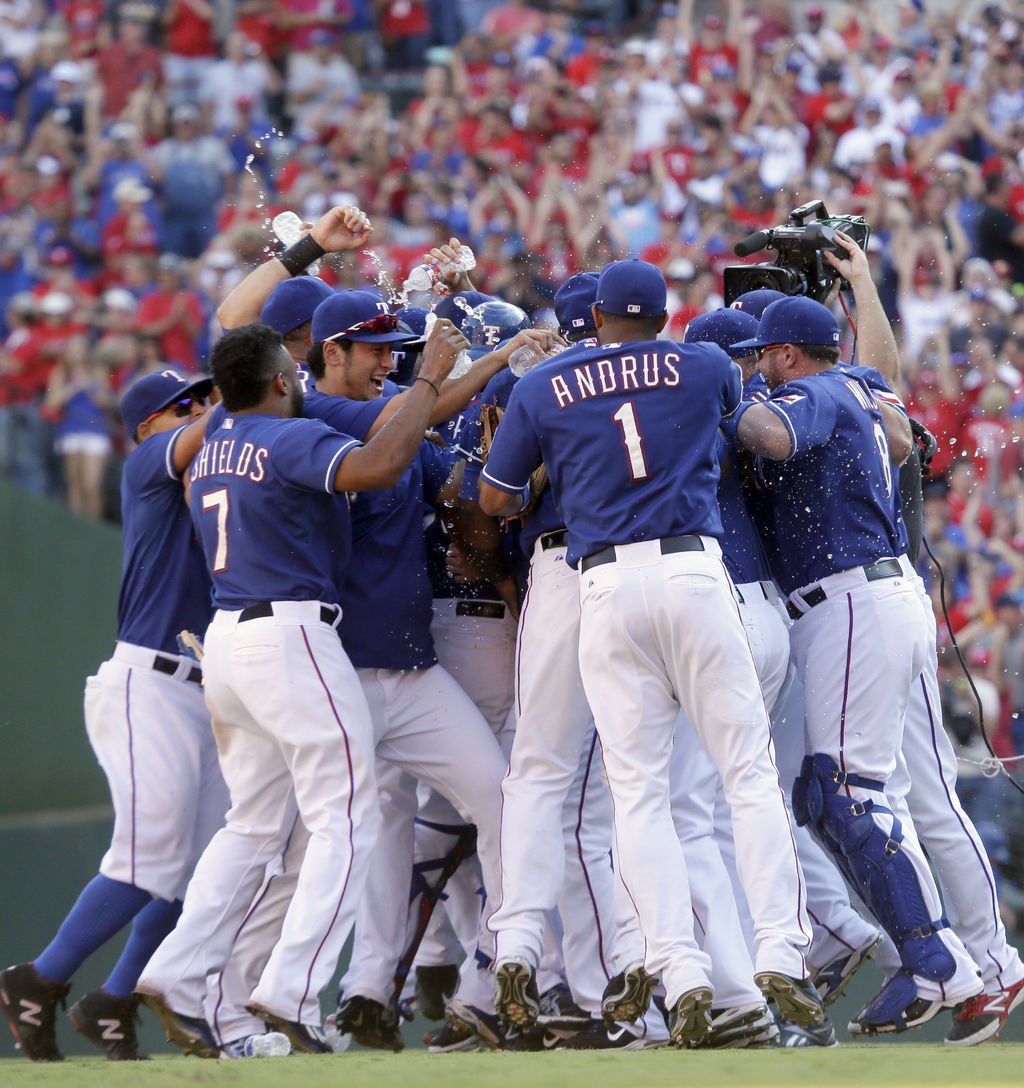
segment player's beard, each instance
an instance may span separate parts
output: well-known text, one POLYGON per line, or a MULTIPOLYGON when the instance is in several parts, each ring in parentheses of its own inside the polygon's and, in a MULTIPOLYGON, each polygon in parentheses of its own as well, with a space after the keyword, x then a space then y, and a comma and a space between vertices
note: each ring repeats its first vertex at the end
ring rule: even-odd
POLYGON ((304 408, 304 394, 300 384, 296 383, 294 387, 290 390, 290 405, 292 417, 302 417, 305 415, 304 408))

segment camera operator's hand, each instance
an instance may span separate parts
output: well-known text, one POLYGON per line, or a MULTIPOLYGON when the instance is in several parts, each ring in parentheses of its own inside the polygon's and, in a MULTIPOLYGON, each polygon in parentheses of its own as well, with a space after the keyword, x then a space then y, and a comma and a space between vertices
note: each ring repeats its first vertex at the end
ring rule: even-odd
POLYGON ((893 391, 898 392, 900 380, 900 359, 897 344, 891 326, 882 306, 866 254, 849 235, 836 229, 834 238, 848 255, 845 259, 826 251, 825 258, 851 286, 856 309, 857 363, 878 370, 893 391))
POLYGON ((854 286, 855 280, 859 277, 867 277, 870 281, 871 277, 870 267, 866 254, 851 237, 836 229, 834 236, 835 240, 849 255, 845 258, 837 257, 832 251, 824 251, 825 259, 840 273, 841 277, 854 286))

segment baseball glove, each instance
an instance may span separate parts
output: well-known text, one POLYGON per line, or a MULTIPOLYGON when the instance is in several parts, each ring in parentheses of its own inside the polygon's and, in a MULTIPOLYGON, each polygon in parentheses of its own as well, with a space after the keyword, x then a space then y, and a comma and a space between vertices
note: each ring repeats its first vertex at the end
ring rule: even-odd
MULTIPOLYGON (((486 465, 497 428, 504 413, 502 408, 493 404, 485 404, 481 406, 480 416, 481 432, 480 443, 482 463, 486 465)), ((530 500, 517 516, 522 517, 530 513, 538 504, 541 496, 549 481, 546 467, 542 464, 530 475, 530 500)))

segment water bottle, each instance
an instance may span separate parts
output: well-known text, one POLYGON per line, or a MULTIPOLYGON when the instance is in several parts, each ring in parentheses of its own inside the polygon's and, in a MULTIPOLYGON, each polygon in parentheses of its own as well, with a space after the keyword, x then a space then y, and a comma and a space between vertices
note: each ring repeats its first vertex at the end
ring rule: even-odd
POLYGON ((280 1032, 270 1032, 265 1034, 255 1034, 247 1037, 242 1044, 242 1052, 245 1057, 282 1057, 291 1053, 291 1045, 287 1036, 280 1032))
POLYGON ((516 378, 520 378, 537 364, 550 358, 562 349, 557 346, 548 354, 541 352, 532 344, 524 344, 510 353, 508 361, 508 368, 516 378))
MULTIPOLYGON (((286 249, 300 240, 304 233, 302 226, 302 221, 296 213, 290 210, 286 210, 275 216, 271 223, 271 227, 275 235, 286 249)), ((317 260, 308 265, 306 271, 308 275, 314 276, 318 273, 321 261, 317 260)))
POLYGON ((414 267, 403 285, 403 292, 414 291, 435 291, 435 293, 443 293, 446 289, 441 286, 441 272, 439 266, 435 264, 423 264, 414 267))
POLYGON ((458 261, 452 262, 445 262, 440 267, 440 273, 443 275, 450 275, 456 273, 467 273, 476 268, 477 264, 476 258, 473 252, 468 246, 462 245, 460 249, 458 261))

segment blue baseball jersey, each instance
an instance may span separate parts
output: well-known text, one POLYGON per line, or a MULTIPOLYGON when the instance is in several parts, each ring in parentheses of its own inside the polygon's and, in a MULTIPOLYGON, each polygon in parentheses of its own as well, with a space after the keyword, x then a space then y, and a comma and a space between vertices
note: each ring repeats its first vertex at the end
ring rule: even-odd
MULTIPOLYGON (((431 632, 433 590, 428 567, 425 523, 450 472, 452 459, 447 450, 425 440, 412 462, 393 489, 360 492, 351 498, 352 552, 345 575, 338 588, 342 614, 339 630, 344 647, 356 668, 418 669, 437 664, 431 632)), ((316 393, 306 394, 306 413, 363 438, 386 404, 387 396, 364 402, 316 393)))
POLYGON ((786 594, 831 574, 900 554, 906 548, 898 517, 898 497, 885 429, 875 397, 862 378, 837 367, 778 386, 764 403, 786 424, 794 450, 786 461, 757 458, 758 474, 769 493, 774 546, 770 557, 778 582, 786 594))
POLYGON ((173 451, 183 428, 151 435, 131 452, 124 465, 121 483, 121 502, 124 548, 123 567, 118 606, 118 640, 169 653, 178 654, 177 633, 187 629, 202 636, 212 615, 210 576, 192 524, 181 478, 173 467, 173 451))
POLYGON ((338 433, 318 419, 287 419, 252 413, 225 415, 219 427, 207 435, 191 467, 191 512, 212 578, 214 604, 221 609, 238 610, 260 602, 317 600, 338 603, 336 584, 349 559, 350 531, 347 504, 334 496, 334 477, 344 456, 361 443, 351 436, 338 433))
MULTIPOLYGON (((460 494, 463 499, 478 501, 480 473, 483 467, 480 418, 482 406, 488 404, 505 409, 518 379, 508 369, 503 369, 488 382, 478 399, 474 400, 461 415, 457 428, 458 440, 454 451, 466 461, 460 494)), ((524 557, 528 562, 538 536, 565 527, 565 521, 557 505, 552 489, 548 487, 543 492, 537 504, 525 518, 511 520, 506 526, 506 533, 515 536, 519 546, 519 552, 513 565, 517 577, 521 583, 528 573, 528 565, 521 562, 524 557)))
POLYGON ((718 498, 723 529, 720 540, 723 561, 733 582, 739 584, 768 580, 771 576, 768 558, 754 520, 747 506, 742 485, 740 453, 735 447, 730 448, 725 437, 720 435, 722 472, 718 488, 718 498))
POLYGON ((717 431, 720 422, 740 405, 741 371, 719 346, 709 343, 677 344, 667 340, 568 350, 524 375, 513 391, 480 479, 513 494, 523 490, 533 469, 544 460, 569 536, 567 560, 575 567, 580 558, 612 545, 693 533, 722 536, 722 526, 717 499, 719 472, 717 431))

